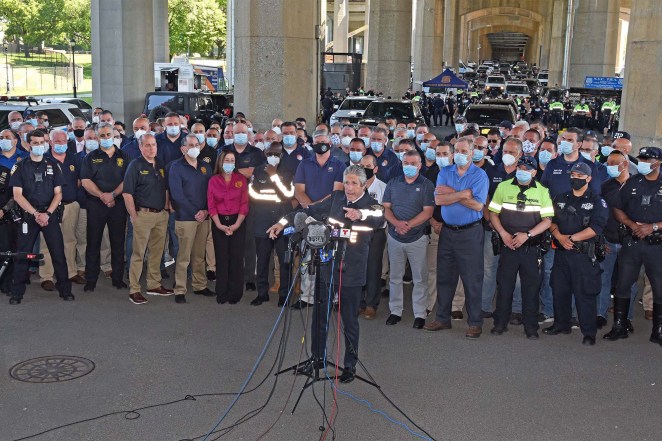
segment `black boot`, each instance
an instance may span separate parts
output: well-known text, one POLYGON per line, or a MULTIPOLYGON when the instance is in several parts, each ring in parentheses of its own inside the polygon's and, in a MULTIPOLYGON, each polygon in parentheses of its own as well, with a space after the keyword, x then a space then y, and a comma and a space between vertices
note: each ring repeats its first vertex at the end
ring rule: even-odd
POLYGON ((656 343, 662 345, 662 304, 653 304, 653 326, 651 335, 650 340, 651 342, 656 343))
POLYGON ((614 297, 614 322, 611 331, 604 335, 602 339, 613 341, 626 338, 628 337, 628 323, 627 317, 630 304, 630 298, 622 298, 614 297))

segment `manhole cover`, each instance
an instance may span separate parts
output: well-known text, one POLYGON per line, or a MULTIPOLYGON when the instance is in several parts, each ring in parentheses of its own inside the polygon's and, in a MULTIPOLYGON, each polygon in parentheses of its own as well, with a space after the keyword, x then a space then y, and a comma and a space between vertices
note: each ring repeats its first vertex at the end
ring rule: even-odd
POLYGON ((69 356, 47 356, 28 360, 22 362, 17 364, 10 369, 10 376, 15 379, 23 382, 36 383, 44 383, 61 382, 70 380, 85 376, 95 369, 95 364, 90 360, 81 357, 69 356))

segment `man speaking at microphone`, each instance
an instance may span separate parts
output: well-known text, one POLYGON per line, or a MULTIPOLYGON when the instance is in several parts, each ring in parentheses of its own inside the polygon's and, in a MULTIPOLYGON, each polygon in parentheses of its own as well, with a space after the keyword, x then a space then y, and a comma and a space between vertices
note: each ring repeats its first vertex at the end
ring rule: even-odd
MULTIPOLYGON (((371 238, 371 229, 380 227, 383 223, 383 211, 376 201, 367 194, 366 189, 367 176, 363 167, 351 164, 343 173, 344 192, 334 191, 329 198, 309 206, 302 212, 316 219, 328 219, 330 223, 342 223, 344 228, 364 227, 362 232, 356 231, 356 237, 349 240, 344 253, 339 252, 334 255, 334 261, 322 266, 320 276, 322 281, 320 299, 314 306, 320 309, 319 314, 313 314, 312 329, 318 329, 319 340, 312 338, 311 345, 312 358, 299 367, 298 372, 309 376, 315 368, 324 368, 323 361, 326 347, 327 319, 329 295, 329 287, 333 282, 333 292, 338 294, 340 311, 345 331, 345 345, 344 368, 339 381, 343 383, 350 383, 354 378, 358 352, 359 334, 358 311, 363 287, 366 281, 367 263, 371 238), (334 269, 333 276, 330 271, 332 264, 334 269)), ((287 224, 294 221, 296 213, 290 213, 266 231, 274 240, 287 224)), ((325 144, 325 149, 329 149, 331 145, 325 144)))

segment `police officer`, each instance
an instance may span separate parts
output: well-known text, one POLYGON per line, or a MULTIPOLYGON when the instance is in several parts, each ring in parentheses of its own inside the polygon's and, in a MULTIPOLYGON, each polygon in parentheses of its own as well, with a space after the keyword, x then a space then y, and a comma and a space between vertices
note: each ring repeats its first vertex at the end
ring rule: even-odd
POLYGON ((91 150, 82 162, 80 176, 82 185, 87 193, 87 240, 85 276, 87 281, 83 291, 94 291, 100 271, 100 250, 104 229, 107 225, 111 251, 112 285, 119 289, 127 287, 123 280, 125 235, 126 223, 126 211, 122 196, 124 175, 129 162, 127 154, 115 147, 113 141, 113 126, 107 123, 100 123, 97 127, 96 131, 101 149, 91 150))
POLYGON ((249 194, 251 201, 251 208, 254 212, 254 226, 253 231, 257 253, 257 297, 250 303, 256 307, 269 299, 269 265, 274 248, 280 264, 279 299, 278 305, 282 306, 286 299, 289 287, 289 265, 285 262, 285 254, 289 239, 282 235, 272 240, 266 232, 269 228, 292 211, 292 201, 294 197, 294 189, 291 176, 285 176, 280 170, 280 163, 282 155, 282 143, 273 141, 265 151, 267 163, 255 168, 253 178, 249 186, 249 194))
POLYGON ((583 129, 586 128, 588 119, 590 119, 591 115, 590 109, 588 105, 582 97, 581 101, 574 106, 572 115, 573 117, 573 123, 575 126, 583 129))
MULTIPOLYGON (((343 383, 351 382, 354 378, 356 364, 358 360, 359 329, 358 312, 364 284, 365 286, 371 232, 359 232, 355 241, 346 243, 346 253, 336 253, 334 257, 333 292, 338 293, 341 315, 345 331, 345 344, 344 369, 339 381, 343 383), (342 287, 338 286, 342 276, 342 287)), ((344 192, 336 191, 319 203, 310 205, 304 212, 320 220, 324 216, 335 219, 343 223, 345 227, 360 226, 374 229, 382 226, 384 221, 382 210, 375 210, 376 201, 365 192, 367 179, 363 166, 351 165, 343 172, 344 192)), ((325 294, 329 292, 330 265, 324 265, 319 275, 327 282, 321 291, 321 295, 314 307, 322 309, 318 314, 314 314, 312 328, 318 330, 319 342, 314 337, 311 341, 312 358, 300 366, 299 372, 310 376, 315 366, 323 368, 320 364, 324 356, 326 345, 327 313, 327 299, 325 294)), ((294 214, 290 214, 269 229, 268 233, 274 240, 287 224, 293 222, 294 214)))
POLYGON ((544 234, 551 224, 554 209, 547 189, 535 181, 534 177, 537 172, 537 161, 532 157, 524 156, 519 159, 516 177, 499 184, 489 204, 490 218, 493 227, 500 236, 503 244, 497 270, 497 295, 492 334, 499 335, 506 331, 512 307, 513 294, 518 273, 521 280, 522 304, 522 319, 527 339, 538 339, 537 329, 538 295, 542 277, 541 267, 542 261, 542 253, 540 248, 544 234))
POLYGON ((571 170, 570 179, 572 190, 557 196, 554 200, 555 213, 550 229, 556 250, 551 276, 551 280, 555 317, 554 324, 542 331, 548 335, 567 334, 571 333, 571 301, 574 293, 580 328, 584 337, 582 343, 586 345, 595 345, 597 305, 596 298, 601 288, 600 266, 597 260, 598 248, 598 239, 602 234, 608 218, 608 210, 606 202, 598 195, 589 190, 589 183, 592 178, 592 168, 585 163, 579 162, 571 170))
POLYGON ((631 231, 624 240, 618 265, 619 273, 614 302, 614 322, 612 331, 605 335, 604 339, 615 340, 628 337, 627 317, 630 300, 630 291, 632 284, 636 282, 642 265, 650 281, 653 291, 653 326, 650 341, 662 345, 662 273, 659 268, 662 257, 662 180, 660 170, 662 158, 662 149, 655 147, 645 147, 639 151, 637 167, 639 174, 629 178, 620 192, 621 197, 615 201, 614 214, 617 220, 631 231))
MULTIPOLYGON (((42 232, 51 254, 57 280, 56 286, 60 296, 65 301, 74 300, 69 279, 67 275, 67 266, 64 250, 62 234, 57 216, 55 212, 62 198, 62 188, 63 182, 60 169, 54 160, 44 157, 46 150, 45 133, 40 130, 35 130, 28 133, 26 138, 30 156, 14 166, 10 181, 15 201, 23 210, 23 220, 17 242, 17 252, 32 252, 39 233, 42 232)), ((26 282, 28 278, 28 261, 20 258, 15 264, 14 276, 9 303, 13 305, 20 304, 26 289, 26 282)))
POLYGON ((168 223, 168 214, 165 209, 169 204, 166 186, 165 171, 163 164, 157 157, 157 143, 154 135, 146 134, 139 138, 141 156, 130 163, 126 173, 122 195, 133 226, 133 252, 131 258, 129 275, 130 291, 129 298, 132 303, 139 305, 148 302, 141 294, 140 280, 146 251, 149 250, 147 261, 146 293, 152 295, 168 296, 173 294, 173 290, 164 288, 161 284, 160 262, 163 254, 168 223))

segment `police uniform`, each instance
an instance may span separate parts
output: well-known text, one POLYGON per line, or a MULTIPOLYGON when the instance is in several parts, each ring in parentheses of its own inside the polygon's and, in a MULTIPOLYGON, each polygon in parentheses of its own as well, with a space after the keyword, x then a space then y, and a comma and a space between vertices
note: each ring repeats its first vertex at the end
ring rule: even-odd
POLYGON ((164 249, 168 223, 168 214, 165 210, 166 206, 166 185, 165 170, 162 162, 156 157, 154 166, 142 156, 129 163, 124 180, 123 192, 132 195, 137 216, 133 222, 133 250, 130 265, 129 274, 130 294, 141 293, 140 280, 146 251, 149 250, 146 283, 148 293, 153 290, 161 287, 161 277, 160 264, 164 249))
POLYGON ((269 238, 266 231, 279 220, 292 211, 291 201, 294 196, 294 188, 290 177, 289 184, 280 174, 280 166, 275 174, 271 175, 267 172, 268 164, 263 164, 255 169, 253 177, 249 187, 249 194, 251 202, 251 210, 255 218, 253 232, 255 240, 257 256, 257 289, 258 297, 251 303, 257 305, 269 300, 268 292, 269 288, 269 264, 274 248, 280 264, 279 302, 281 306, 288 294, 290 278, 290 271, 289 264, 284 263, 289 237, 279 236, 275 241, 269 238))
MULTIPOLYGON (((100 251, 104 228, 107 226, 108 230, 111 253, 112 280, 114 285, 123 286, 124 256, 126 221, 126 211, 123 197, 119 194, 115 194, 115 206, 109 207, 98 198, 87 192, 87 240, 85 272, 87 283, 85 288, 94 290, 100 271, 100 251)), ((112 193, 123 182, 125 173, 129 163, 126 153, 113 147, 114 153, 110 157, 103 148, 92 151, 82 161, 80 176, 81 180, 90 179, 102 193, 112 193)))
MULTIPOLYGON (((18 232, 18 225, 13 222, 11 215, 8 211, 14 204, 7 205, 9 201, 13 199, 12 187, 9 184, 12 169, 16 163, 30 155, 17 148, 11 157, 7 157, 0 153, 0 207, 3 211, 3 216, 0 220, 0 251, 15 251, 18 232)), ((5 271, 4 276, 0 282, 0 290, 9 295, 14 265, 12 259, 8 259, 9 263, 5 271)), ((16 205, 15 207, 20 208, 16 205)))
MULTIPOLYGON (((597 298, 601 289, 601 269, 596 257, 597 240, 602 234, 608 218, 608 210, 606 202, 597 194, 593 193, 590 189, 586 189, 585 193, 577 198, 572 191, 557 196, 554 200, 555 214, 552 221, 557 227, 560 234, 567 237, 589 228, 596 233, 595 237, 586 241, 576 241, 572 250, 566 250, 554 238, 553 245, 556 249, 551 275, 551 282, 555 319, 553 325, 543 331, 549 335, 571 332, 571 301, 574 294, 580 328, 583 335, 594 339, 596 334, 597 298)), ((578 164, 572 168, 590 176, 590 169, 583 165, 578 164)))
MULTIPOLYGON (((615 200, 614 208, 620 210, 633 222, 641 224, 653 224, 653 233, 639 240, 630 233, 624 235, 621 252, 618 263, 619 274, 614 301, 614 325, 611 333, 605 336, 606 339, 614 340, 627 337, 626 321, 630 300, 630 291, 632 284, 636 283, 642 264, 650 281, 653 291, 653 330, 649 341, 662 344, 662 272, 659 265, 662 260, 662 173, 654 180, 646 179, 645 175, 639 174, 629 178, 620 192, 620 198, 615 200)), ((640 150, 638 158, 646 158, 662 160, 662 149, 654 147, 645 147, 640 150)))
MULTIPOLYGON (((46 211, 54 198, 56 189, 61 188, 63 184, 62 174, 56 161, 44 156, 41 161, 34 161, 31 157, 17 163, 13 168, 9 186, 22 189, 22 194, 37 212, 46 212, 50 216, 47 226, 43 227, 37 224, 33 213, 28 213, 23 210, 23 220, 17 241, 17 252, 32 252, 39 233, 42 232, 51 254, 57 282, 56 287, 60 296, 65 300, 74 300, 71 290, 71 283, 67 275, 67 264, 64 251, 63 239, 57 214, 46 211)), ((20 303, 26 289, 26 282, 28 278, 28 261, 24 259, 18 259, 15 263, 14 275, 11 291, 11 303, 20 303)))
MULTIPOLYGON (((544 238, 543 233, 533 237, 529 232, 544 219, 552 217, 555 212, 547 189, 533 179, 526 185, 520 185, 516 177, 498 185, 489 205, 489 210, 498 214, 501 225, 510 235, 522 234, 528 236, 527 241, 517 249, 513 250, 505 246, 501 247, 496 277, 497 292, 496 307, 494 314, 494 328, 498 334, 506 329, 511 314, 513 295, 518 274, 521 280, 522 310, 522 319, 527 337, 536 338, 538 326, 537 316, 538 310, 538 294, 542 279, 541 267, 542 261, 541 244, 544 238)), ((537 166, 534 159, 526 158, 534 171, 537 166)))

